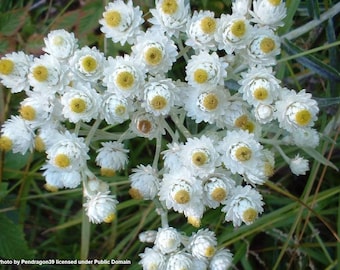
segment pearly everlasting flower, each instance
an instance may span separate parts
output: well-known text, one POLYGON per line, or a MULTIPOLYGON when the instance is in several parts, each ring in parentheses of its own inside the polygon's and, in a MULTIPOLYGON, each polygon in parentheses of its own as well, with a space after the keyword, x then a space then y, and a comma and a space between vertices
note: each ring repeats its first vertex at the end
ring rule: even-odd
POLYGON ((230 101, 228 104, 227 111, 216 123, 218 127, 225 128, 229 128, 234 129, 235 127, 240 128, 244 130, 248 130, 250 129, 246 127, 248 121, 244 121, 249 119, 248 118, 248 108, 249 106, 245 101, 241 100, 238 100, 234 101, 230 101), (247 119, 242 119, 241 123, 240 124, 240 119, 245 117, 246 115, 247 119))
POLYGON ((227 249, 219 249, 214 255, 210 261, 209 265, 209 269, 216 270, 225 270, 229 269, 232 265, 232 260, 233 254, 227 249))
POLYGON ((140 28, 144 21, 142 17, 142 12, 139 7, 134 7, 132 1, 128 0, 126 4, 123 0, 117 0, 109 3, 105 7, 105 11, 102 18, 98 21, 102 25, 100 30, 105 34, 106 38, 111 38, 113 42, 117 43, 120 42, 122 46, 126 43, 133 44, 135 41, 137 35, 141 33, 141 29, 140 28))
POLYGON ((40 91, 54 93, 59 92, 63 92, 65 87, 69 84, 69 79, 67 75, 68 67, 62 63, 53 56, 46 54, 40 56, 40 58, 35 58, 33 63, 30 68, 29 74, 28 75, 28 79, 31 86, 34 87, 34 91, 40 91))
POLYGON ((251 0, 235 0, 233 1, 232 2, 232 14, 238 14, 244 16, 246 16, 251 8, 252 2, 251 0))
POLYGON ((171 79, 162 79, 157 77, 154 80, 150 79, 149 82, 144 85, 144 97, 141 106, 144 107, 147 112, 151 113, 156 116, 165 115, 169 114, 170 110, 174 105, 174 100, 176 92, 176 87, 171 79))
POLYGON ((65 31, 64 29, 60 29, 58 30, 54 30, 50 32, 49 33, 44 39, 45 46, 43 49, 45 52, 53 56, 59 60, 66 60, 72 56, 74 52, 78 47, 78 41, 75 37, 74 33, 65 31))
POLYGON ((157 231, 153 230, 147 230, 149 231, 144 231, 140 233, 139 233, 138 237, 140 242, 147 243, 154 243, 156 239, 157 233, 157 231))
POLYGON ((157 173, 155 169, 154 169, 149 165, 146 166, 142 165, 138 165, 136 169, 132 169, 133 173, 128 176, 131 182, 131 188, 128 193, 135 199, 140 199, 151 200, 155 198, 158 192, 159 188, 159 184, 160 180, 157 173))
POLYGON ((109 187, 108 183, 105 182, 96 177, 91 175, 88 180, 86 184, 85 186, 84 184, 84 190, 83 190, 85 198, 86 197, 90 197, 95 195, 98 193, 104 193, 109 192, 109 187))
POLYGON ((194 12, 186 27, 187 39, 184 43, 197 51, 204 50, 208 51, 211 50, 216 51, 216 44, 214 36, 217 30, 218 23, 218 19, 214 18, 214 13, 210 11, 206 11, 200 10, 199 12, 195 11, 194 12))
POLYGON ((108 59, 107 65, 104 69, 104 76, 103 81, 105 86, 106 85, 109 92, 115 92, 118 96, 129 97, 133 97, 139 94, 140 90, 143 86, 145 77, 145 67, 142 62, 137 61, 132 57, 125 54, 124 57, 118 56, 114 58, 110 57, 108 59))
POLYGON ((194 257, 201 260, 206 261, 211 258, 212 258, 215 253, 216 250, 217 240, 214 232, 210 231, 207 229, 201 229, 196 233, 195 233, 189 238, 189 242, 188 247, 190 251, 193 256, 194 257))
POLYGON ((259 67, 253 67, 245 73, 241 73, 242 79, 238 82, 241 86, 238 91, 243 94, 243 99, 247 101, 251 105, 255 106, 259 104, 270 104, 277 99, 280 91, 279 80, 275 78, 275 77, 271 68, 259 67))
POLYGON ((159 228, 156 237, 154 244, 155 242, 155 248, 159 249, 160 250, 162 254, 167 254, 172 253, 178 251, 181 244, 182 237, 181 235, 175 228, 171 227, 167 227, 165 228, 159 228))
POLYGON ((131 114, 134 110, 135 109, 130 99, 126 98, 123 97, 114 93, 107 93, 103 98, 103 106, 101 106, 101 116, 105 119, 106 123, 111 124, 109 125, 114 125, 122 123, 127 120, 128 120, 131 114))
POLYGON ((275 29, 280 26, 283 26, 284 24, 283 20, 286 16, 286 11, 285 2, 282 0, 254 0, 253 3, 253 11, 249 11, 249 12, 253 17, 252 21, 261 25, 266 25, 274 29, 275 29))
POLYGON ((302 129, 298 129, 296 130, 292 133, 290 134, 292 135, 294 144, 299 147, 309 147, 314 148, 318 146, 319 144, 320 136, 319 138, 319 134, 316 129, 310 128, 304 128, 302 129))
POLYGON ((254 139, 254 134, 247 133, 247 131, 240 130, 238 131, 227 131, 226 135, 220 143, 218 148, 222 156, 222 161, 227 169, 234 173, 244 174, 246 172, 250 172, 258 167, 262 164, 263 160, 262 145, 254 139))
POLYGON ((293 90, 283 89, 281 92, 281 96, 279 100, 275 103, 276 110, 276 116, 279 122, 279 126, 284 129, 290 132, 295 131, 299 129, 303 129, 312 127, 317 118, 317 114, 319 110, 318 106, 316 101, 311 98, 313 96, 309 93, 306 93, 305 88, 298 93, 293 90))
POLYGON ((179 159, 183 166, 190 170, 191 173, 195 176, 202 178, 213 172, 214 172, 215 168, 220 165, 219 154, 215 148, 214 141, 208 137, 203 135, 201 138, 188 138, 187 142, 183 145, 181 150, 179 159))
POLYGON ((189 84, 194 87, 205 87, 210 86, 223 85, 226 77, 227 73, 226 69, 228 65, 224 60, 224 59, 219 57, 215 51, 211 54, 203 51, 197 55, 193 55, 186 65, 186 79, 189 84))
POLYGON ((289 166, 290 168, 292 173, 298 176, 301 175, 305 175, 306 173, 309 169, 309 164, 308 160, 304 159, 304 158, 299 156, 299 154, 297 154, 294 158, 290 160, 289 166))
POLYGON ((49 147, 46 151, 47 155, 48 163, 52 165, 61 170, 68 171, 76 170, 80 170, 85 167, 86 163, 89 158, 87 153, 89 150, 85 143, 83 138, 78 137, 74 134, 68 132, 65 132, 63 137, 59 137, 59 140, 56 140, 54 144, 49 147))
POLYGON ((161 118, 159 118, 150 113, 146 112, 142 110, 137 110, 132 116, 130 124, 130 129, 138 136, 147 138, 151 140, 151 139, 155 138, 161 134, 164 134, 165 130, 162 124, 161 118))
POLYGON ((79 186, 82 180, 82 176, 79 170, 76 169, 72 170, 66 170, 66 171, 61 168, 59 168, 50 164, 46 164, 40 169, 44 170, 43 175, 45 178, 46 183, 44 187, 49 191, 56 191, 61 188, 75 188, 79 186))
POLYGON ((109 191, 102 193, 98 193, 95 195, 87 198, 87 200, 84 204, 85 209, 86 213, 89 218, 90 222, 97 224, 104 222, 106 223, 110 223, 115 219, 116 215, 116 206, 118 202, 115 197, 114 195, 109 195, 109 191))
POLYGON ((188 19, 190 15, 190 6, 189 1, 181 0, 155 0, 156 8, 154 9, 150 9, 150 13, 154 16, 149 19, 149 20, 154 26, 167 33, 169 37, 173 36, 178 37, 180 32, 185 32, 185 27, 188 19))
POLYGON ((23 91, 28 91, 30 86, 27 78, 29 71, 30 66, 33 59, 33 57, 28 55, 21 51, 17 52, 14 52, 1 57, 0 62, 0 75, 1 83, 8 88, 10 88, 12 93, 17 93, 23 91))
POLYGON ((234 227, 240 226, 242 222, 248 225, 253 223, 257 219, 258 215, 263 212, 263 203, 261 194, 255 189, 248 185, 244 186, 238 186, 233 190, 233 194, 229 197, 225 203, 225 205, 221 210, 226 213, 225 220, 233 222, 234 227))
POLYGON ((99 51, 96 47, 90 48, 86 46, 75 51, 73 56, 69 59, 69 63, 71 70, 76 77, 84 81, 89 82, 95 82, 102 78, 104 65, 106 60, 103 53, 99 51))
POLYGON ((215 38, 217 43, 220 50, 224 50, 227 54, 231 54, 235 51, 245 48, 251 35, 253 31, 252 27, 247 19, 243 15, 237 14, 229 15, 222 14, 219 22, 217 31, 215 34, 215 38))
POLYGON ((143 253, 140 254, 141 259, 139 263, 143 268, 143 270, 163 269, 164 269, 166 264, 166 260, 165 255, 162 254, 158 249, 154 248, 146 248, 143 253))
POLYGON ((11 116, 11 118, 5 121, 1 127, 0 146, 0 150, 7 151, 11 150, 14 153, 20 153, 23 155, 28 151, 33 149, 34 139, 34 134, 33 130, 29 125, 27 121, 22 118, 18 116, 11 116))
POLYGON ((99 111, 99 107, 101 103, 101 96, 93 89, 89 83, 78 83, 71 87, 66 87, 66 91, 61 97, 61 103, 63 106, 62 110, 62 114, 72 123, 76 123, 80 121, 88 122, 92 119, 98 118, 99 111))
POLYGON ((205 122, 212 124, 218 121, 225 114, 228 109, 229 104, 228 99, 230 95, 228 90, 222 86, 216 87, 209 87, 201 89, 189 87, 186 92, 184 107, 187 112, 187 114, 190 118, 194 119, 196 123, 205 122))
POLYGON ((168 144, 167 145, 168 149, 163 151, 161 154, 163 154, 164 166, 168 171, 175 171, 181 168, 182 166, 182 164, 180 160, 180 156, 182 149, 183 144, 181 143, 173 142, 168 144))
POLYGON ((264 28, 254 28, 250 38, 245 49, 245 53, 242 55, 246 62, 247 60, 250 66, 260 65, 265 66, 270 66, 275 65, 276 61, 275 57, 280 54, 280 46, 281 46, 279 37, 274 33, 271 29, 262 27, 264 28))
POLYGON ((254 115, 257 121, 262 124, 266 124, 271 122, 274 118, 275 113, 275 109, 273 105, 268 105, 259 103, 254 109, 254 115))
POLYGON ((188 253, 184 252, 177 252, 179 253, 171 254, 167 262, 166 268, 164 269, 169 270, 175 270, 182 269, 191 270, 193 266, 193 260, 192 256, 188 253))
POLYGON ((123 144, 119 142, 115 141, 111 141, 107 142, 103 142, 101 143, 102 147, 97 150, 97 155, 95 160, 97 165, 101 167, 101 174, 107 176, 112 176, 116 173, 114 172, 122 169, 126 166, 128 161, 128 157, 127 152, 128 154, 129 150, 125 149, 123 144))
POLYGON ((136 61, 139 61, 144 64, 147 71, 153 75, 158 74, 163 74, 171 69, 173 64, 176 60, 177 53, 177 48, 174 43, 169 37, 165 36, 163 32, 150 27, 144 34, 138 36, 135 44, 132 48, 132 54, 136 61))

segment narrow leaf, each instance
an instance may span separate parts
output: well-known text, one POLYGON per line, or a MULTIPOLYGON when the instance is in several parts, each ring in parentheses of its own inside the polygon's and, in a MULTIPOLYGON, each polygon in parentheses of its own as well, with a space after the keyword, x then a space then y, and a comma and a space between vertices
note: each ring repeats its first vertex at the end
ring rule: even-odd
POLYGON ((338 169, 333 163, 328 160, 319 152, 313 148, 305 147, 301 148, 309 155, 319 162, 334 169, 334 170, 338 171, 338 169))

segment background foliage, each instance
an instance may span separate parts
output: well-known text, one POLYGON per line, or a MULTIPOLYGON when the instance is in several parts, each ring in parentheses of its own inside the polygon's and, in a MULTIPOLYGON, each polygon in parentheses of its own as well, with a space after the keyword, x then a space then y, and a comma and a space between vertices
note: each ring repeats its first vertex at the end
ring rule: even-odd
MULTIPOLYGON (((265 212, 254 224, 234 229, 231 224, 224 224, 220 209, 209 211, 203 218, 202 225, 216 232, 220 246, 228 247, 234 254, 235 269, 340 269, 340 191, 338 171, 326 165, 330 161, 338 168, 340 163, 339 135, 340 125, 339 110, 340 82, 339 44, 340 14, 336 14, 333 18, 322 21, 322 14, 335 7, 337 1, 297 0, 286 0, 288 14, 285 27, 280 29, 280 34, 283 38, 283 50, 276 68, 277 74, 285 86, 298 90, 304 88, 318 100, 320 108, 317 128, 323 134, 319 149, 320 157, 313 153, 315 159, 310 159, 311 171, 305 176, 294 177, 284 162, 278 157, 275 175, 260 189, 265 201, 265 212), (303 26, 311 22, 316 23, 306 33, 299 31, 303 26)), ((0 259, 34 258, 39 259, 81 259, 85 250, 89 250, 88 259, 128 259, 133 262, 127 269, 138 269, 139 254, 146 246, 138 241, 138 234, 142 231, 159 227, 160 221, 152 204, 131 199, 128 193, 128 174, 135 165, 151 163, 154 144, 146 139, 137 139, 130 142, 130 158, 128 170, 114 177, 102 179, 110 183, 111 189, 118 197, 118 219, 112 224, 91 225, 90 236, 82 230, 82 192, 80 188, 49 193, 43 188, 44 180, 39 170, 44 161, 44 154, 32 153, 24 155, 0 152, 0 259)), ((57 0, 53 1, 1 0, 0 5, 0 57, 8 52, 21 50, 36 55, 42 54, 43 38, 50 30, 62 28, 74 32, 81 45, 95 46, 113 56, 124 52, 129 49, 106 41, 99 30, 98 20, 101 16, 106 2, 102 0, 57 0)), ((13 95, 0 85, 0 124, 12 114, 16 114, 22 94, 13 95)), ((191 0, 192 9, 210 9, 217 15, 230 12, 231 0, 191 0)), ((190 234, 194 230, 181 215, 171 214, 169 218, 170 224, 190 234)), ((151 0, 133 2, 146 12, 154 5, 151 0)), ((124 269, 121 264, 112 269, 124 269)), ((95 269, 105 269, 109 267, 103 266, 95 269)), ((82 266, 89 269, 95 266, 82 266)), ((53 269, 53 265, 44 268, 53 269)), ((92 157, 93 169, 96 173, 92 157)))

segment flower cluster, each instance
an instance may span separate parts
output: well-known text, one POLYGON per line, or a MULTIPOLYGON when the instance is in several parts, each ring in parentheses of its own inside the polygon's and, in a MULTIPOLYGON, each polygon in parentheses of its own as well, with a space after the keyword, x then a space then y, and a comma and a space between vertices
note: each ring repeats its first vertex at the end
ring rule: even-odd
POLYGON ((117 0, 108 4, 99 22, 103 33, 114 42, 131 45, 131 54, 107 56, 97 48, 85 46, 80 49, 75 35, 64 30, 52 30, 44 40, 44 55, 34 56, 20 52, 8 53, 0 59, 0 82, 14 93, 24 91, 27 97, 21 102, 18 114, 7 120, 1 127, 0 149, 23 154, 34 149, 46 153, 46 163, 42 166, 46 189, 53 191, 63 188, 74 188, 82 184, 86 201, 84 206, 90 221, 94 223, 110 222, 116 217, 116 196, 110 194, 109 187, 88 166, 88 161, 93 156, 102 176, 111 177, 127 166, 129 150, 124 142, 140 136, 156 142, 153 164, 139 164, 129 175, 131 186, 129 193, 133 198, 156 201, 162 220, 162 228, 152 236, 153 248, 147 248, 141 256, 143 269, 214 269, 226 269, 231 262, 230 251, 216 249, 217 241, 213 232, 200 230, 188 239, 167 224, 166 213, 171 210, 184 214, 190 224, 199 228, 205 210, 220 208, 225 220, 236 226, 253 223, 263 211, 264 200, 258 189, 275 171, 275 154, 279 153, 289 165, 293 174, 305 174, 309 168, 308 161, 298 154, 293 158, 287 157, 281 146, 316 147, 320 138, 313 126, 317 118, 318 104, 306 90, 297 91, 285 88, 275 76, 276 57, 280 54, 280 39, 276 33, 286 15, 285 3, 280 0, 235 0, 232 4, 232 14, 222 14, 218 19, 212 11, 192 11, 187 0, 156 0, 147 25, 139 7, 134 7, 132 1, 117 0), (108 132, 109 128, 129 123, 123 133, 108 132), (175 70, 181 70, 182 77, 174 78, 175 70), (162 148, 163 140, 168 140, 166 149, 162 148))

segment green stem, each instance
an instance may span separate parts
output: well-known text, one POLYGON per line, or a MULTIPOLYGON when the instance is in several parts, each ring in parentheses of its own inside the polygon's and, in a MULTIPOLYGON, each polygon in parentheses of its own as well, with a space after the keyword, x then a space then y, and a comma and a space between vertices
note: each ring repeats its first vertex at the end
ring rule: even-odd
POLYGON ((90 143, 92 138, 95 134, 95 133, 99 126, 102 120, 99 118, 98 117, 95 121, 95 123, 93 125, 86 138, 85 143, 88 146, 90 143))
POLYGON ((176 126, 185 137, 188 138, 192 137, 191 133, 189 131, 181 122, 178 117, 175 113, 172 113, 171 116, 171 118, 176 125, 176 126))

